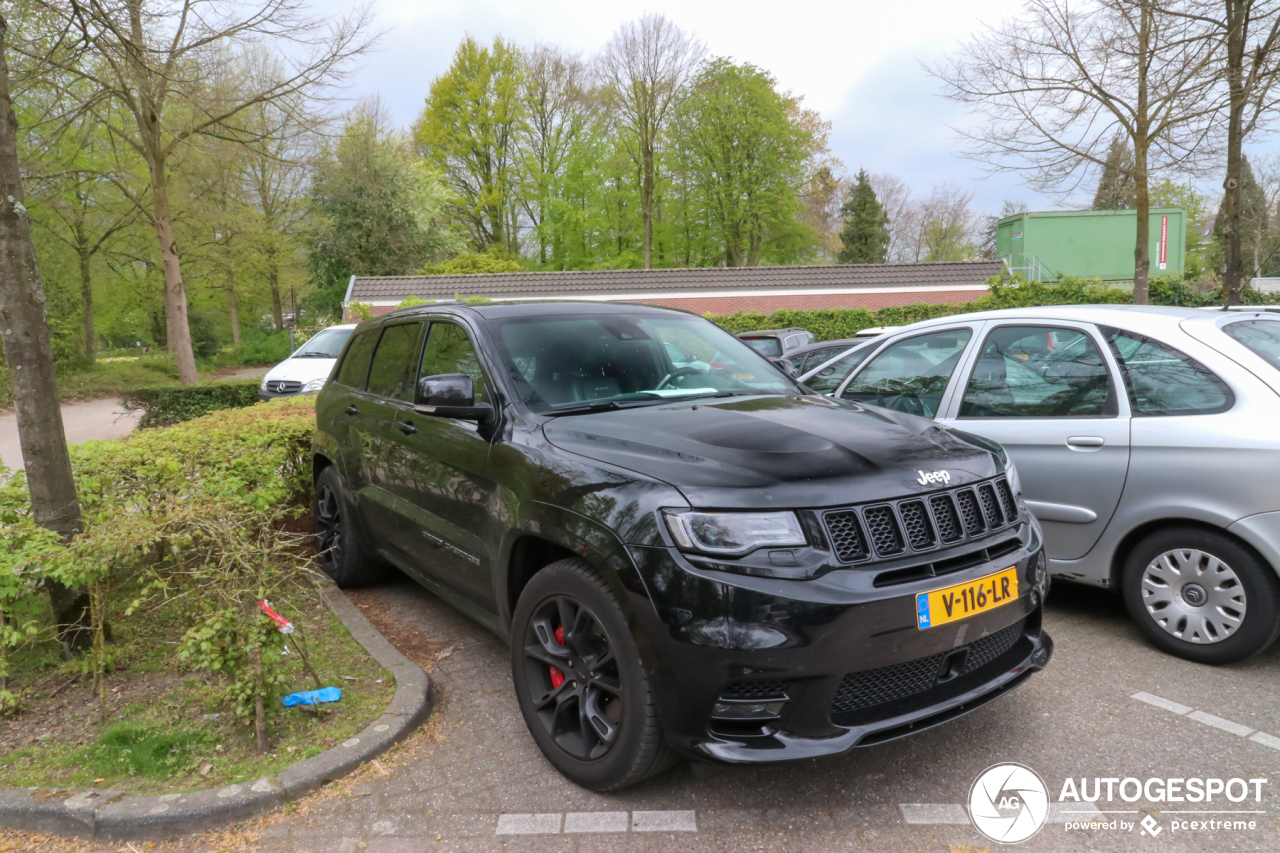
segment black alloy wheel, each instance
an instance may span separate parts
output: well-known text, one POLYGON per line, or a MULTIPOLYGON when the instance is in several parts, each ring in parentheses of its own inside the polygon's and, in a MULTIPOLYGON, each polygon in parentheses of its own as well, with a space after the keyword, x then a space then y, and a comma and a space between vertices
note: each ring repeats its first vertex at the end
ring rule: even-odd
POLYGON ((565 594, 544 599, 525 628, 524 648, 527 689, 543 729, 566 753, 580 760, 595 759, 604 755, 616 742, 624 706, 623 690, 614 649, 595 615, 582 603, 565 594))
POLYGON ((562 774, 580 786, 596 791, 610 791, 632 785, 669 767, 677 756, 665 745, 652 690, 622 609, 603 577, 583 559, 565 559, 539 570, 522 591, 511 624, 511 663, 516 696, 528 728, 545 756, 562 774))
POLYGON ((313 525, 319 562, 322 569, 339 587, 350 588, 378 582, 386 577, 389 567, 369 556, 363 548, 353 512, 340 476, 332 465, 323 469, 316 479, 313 512, 313 525))

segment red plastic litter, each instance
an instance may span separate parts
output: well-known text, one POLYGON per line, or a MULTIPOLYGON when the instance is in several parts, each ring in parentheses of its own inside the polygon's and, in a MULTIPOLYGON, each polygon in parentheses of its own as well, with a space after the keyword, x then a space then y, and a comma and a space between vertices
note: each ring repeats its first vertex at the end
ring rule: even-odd
MULTIPOLYGON (((562 671, 554 666, 549 666, 550 678, 554 689, 558 689, 565 681, 565 677, 562 671)), ((562 625, 556 629, 554 635, 556 640, 561 646, 565 646, 564 639, 564 629, 562 625)))

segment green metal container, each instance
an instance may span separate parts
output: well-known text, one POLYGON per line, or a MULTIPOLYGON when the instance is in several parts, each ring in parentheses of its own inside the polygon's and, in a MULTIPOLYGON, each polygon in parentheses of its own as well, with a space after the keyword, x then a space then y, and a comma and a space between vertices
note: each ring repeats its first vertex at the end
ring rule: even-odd
MULTIPOLYGON (((1137 214, 1134 210, 1028 212, 1001 219, 997 226, 997 251, 1010 267, 1031 279, 1054 281, 1067 276, 1114 281, 1132 281, 1135 273, 1134 251, 1136 242, 1137 214)), ((1186 231, 1185 213, 1180 208, 1150 210, 1150 277, 1181 276, 1184 268, 1186 231)))

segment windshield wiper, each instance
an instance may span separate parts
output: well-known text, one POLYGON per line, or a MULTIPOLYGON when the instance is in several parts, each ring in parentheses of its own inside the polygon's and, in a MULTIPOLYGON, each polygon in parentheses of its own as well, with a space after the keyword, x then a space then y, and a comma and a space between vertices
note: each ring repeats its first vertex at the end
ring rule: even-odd
POLYGON ((614 410, 622 408, 617 402, 611 401, 601 401, 593 403, 587 404, 555 409, 545 414, 555 416, 596 412, 614 410))

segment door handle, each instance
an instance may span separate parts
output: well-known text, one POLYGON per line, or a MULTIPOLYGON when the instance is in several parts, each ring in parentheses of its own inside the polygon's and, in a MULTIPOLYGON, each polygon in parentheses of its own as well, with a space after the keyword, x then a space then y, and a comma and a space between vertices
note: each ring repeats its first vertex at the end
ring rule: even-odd
POLYGON ((345 409, 345 413, 349 415, 355 415, 359 414, 358 408, 353 405, 348 405, 345 409))
POLYGON ((1105 442, 1105 438, 1098 436, 1071 436, 1066 439, 1066 444, 1071 447, 1086 448, 1096 448, 1104 446, 1105 442))
POLYGON ((398 427, 401 432, 407 435, 417 434, 418 430, 411 422, 405 421, 398 422, 398 427))

